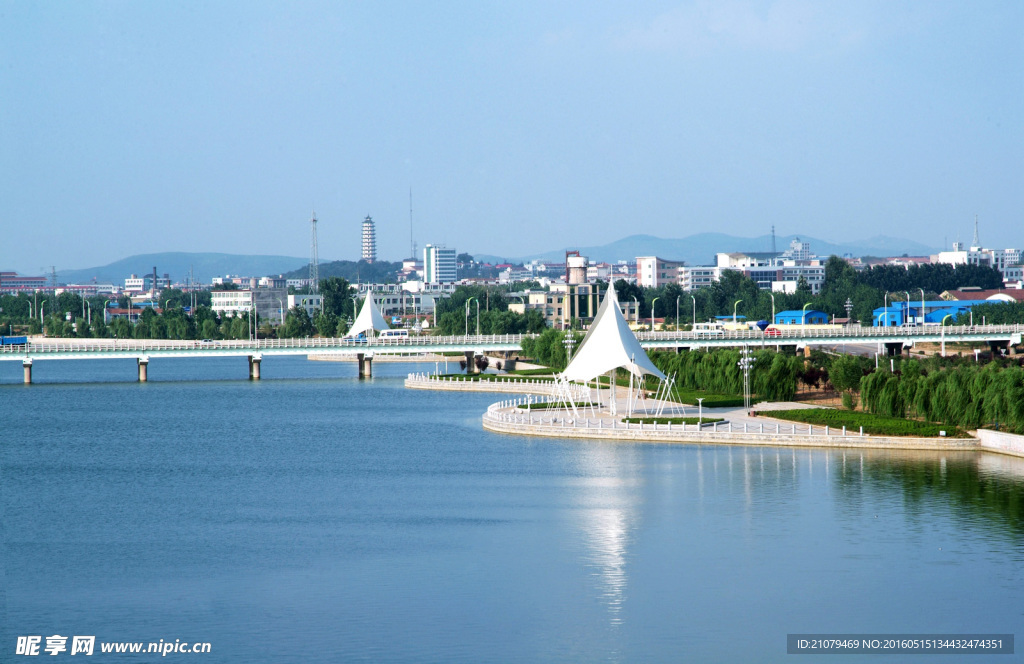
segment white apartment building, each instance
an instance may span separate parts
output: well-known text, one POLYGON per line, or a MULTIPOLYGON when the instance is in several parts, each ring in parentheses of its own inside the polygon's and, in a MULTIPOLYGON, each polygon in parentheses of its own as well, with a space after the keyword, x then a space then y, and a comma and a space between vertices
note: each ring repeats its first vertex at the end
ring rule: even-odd
POLYGON ((452 283, 457 281, 456 249, 437 245, 427 244, 423 249, 424 281, 429 284, 452 283))
POLYGON ((211 309, 222 316, 234 317, 251 312, 255 308, 258 317, 276 322, 281 322, 286 314, 286 304, 291 296, 287 295, 285 289, 260 288, 254 289, 220 290, 211 291, 211 309))
POLYGON ((974 246, 967 248, 960 242, 954 242, 952 251, 941 252, 932 258, 932 262, 956 265, 967 264, 993 267, 1002 271, 1009 267, 1021 264, 1024 254, 1021 249, 990 249, 974 246))
MULTIPOLYGON (((133 274, 130 277, 125 279, 124 291, 130 293, 148 291, 153 289, 153 274, 147 274, 140 276, 133 274)), ((168 274, 164 273, 163 277, 157 277, 156 281, 155 290, 161 290, 170 287, 171 281, 168 274)))
POLYGON ((613 277, 613 269, 611 265, 607 263, 588 264, 587 271, 587 278, 588 282, 594 282, 599 280, 608 281, 613 277))
POLYGON ((636 275, 638 285, 645 287, 658 287, 678 281, 678 269, 684 265, 684 261, 670 261, 654 256, 636 257, 636 275))
POLYGON ((254 302, 253 291, 237 289, 238 290, 211 291, 211 309, 219 315, 233 317, 252 311, 254 302))
POLYGON ((721 273, 723 269, 716 266, 680 266, 677 271, 677 282, 684 291, 690 291, 709 286, 720 279, 721 273))
POLYGON ((311 319, 322 310, 322 295, 318 293, 316 294, 287 294, 287 310, 297 306, 304 308, 311 319))

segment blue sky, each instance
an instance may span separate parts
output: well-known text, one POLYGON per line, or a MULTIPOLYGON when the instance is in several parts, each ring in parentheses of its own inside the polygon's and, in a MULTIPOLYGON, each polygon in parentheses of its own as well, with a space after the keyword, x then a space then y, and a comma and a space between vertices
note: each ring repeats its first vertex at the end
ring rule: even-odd
POLYGON ((396 261, 410 253, 409 188, 413 190, 413 234, 418 244, 445 243, 464 251, 514 256, 571 246, 603 244, 637 232, 673 238, 710 230, 754 237, 775 230, 842 241, 882 234, 916 239, 936 247, 960 234, 969 241, 977 213, 985 246, 1024 245, 1024 3, 1018 2, 642 2, 272 2, 0 2, 0 269, 78 268, 99 265, 136 253, 183 250, 308 256, 310 212, 317 211, 321 259, 358 258, 360 222, 367 213, 377 221, 379 257, 396 261))

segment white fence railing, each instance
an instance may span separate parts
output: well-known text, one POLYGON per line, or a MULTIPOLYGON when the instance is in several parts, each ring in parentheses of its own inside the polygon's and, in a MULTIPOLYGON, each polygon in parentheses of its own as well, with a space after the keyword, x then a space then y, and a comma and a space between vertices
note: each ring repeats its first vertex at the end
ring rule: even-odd
POLYGON ((845 437, 851 436, 864 437, 863 426, 856 431, 848 431, 845 426, 840 429, 824 426, 759 422, 756 426, 751 422, 734 423, 730 421, 687 424, 683 423, 629 423, 615 417, 591 417, 585 415, 587 408, 578 408, 579 416, 573 416, 571 411, 562 410, 558 413, 538 413, 523 407, 538 402, 525 398, 516 398, 491 404, 483 417, 493 422, 536 427, 549 427, 553 429, 575 429, 689 433, 730 434, 845 437))
MULTIPOLYGON (((198 340, 93 340, 77 342, 54 340, 39 342, 32 340, 26 345, 0 346, 0 353, 20 354, 132 352, 246 350, 258 351, 291 350, 325 350, 334 349, 352 351, 386 349, 392 352, 407 348, 414 353, 428 349, 441 350, 456 348, 475 350, 520 348, 524 338, 536 335, 508 334, 498 335, 416 336, 380 339, 321 338, 202 341, 198 340)), ((745 341, 775 344, 788 341, 833 339, 837 340, 894 338, 901 339, 972 336, 982 338, 991 336, 1024 334, 1024 325, 961 326, 900 328, 896 327, 859 327, 832 329, 783 330, 774 335, 755 330, 725 331, 638 332, 636 337, 648 346, 660 343, 699 341, 745 341)))

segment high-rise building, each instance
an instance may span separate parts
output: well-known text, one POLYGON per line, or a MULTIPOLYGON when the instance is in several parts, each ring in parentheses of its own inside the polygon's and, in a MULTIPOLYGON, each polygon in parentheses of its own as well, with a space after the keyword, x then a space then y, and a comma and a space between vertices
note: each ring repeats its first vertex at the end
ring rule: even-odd
POLYGON ((374 223, 371 217, 367 215, 362 224, 362 251, 361 258, 369 263, 375 262, 376 258, 375 228, 374 223))
POLYGON ((455 282, 457 278, 456 249, 438 245, 426 244, 423 250, 424 254, 423 264, 424 270, 424 282, 432 284, 449 283, 455 282))

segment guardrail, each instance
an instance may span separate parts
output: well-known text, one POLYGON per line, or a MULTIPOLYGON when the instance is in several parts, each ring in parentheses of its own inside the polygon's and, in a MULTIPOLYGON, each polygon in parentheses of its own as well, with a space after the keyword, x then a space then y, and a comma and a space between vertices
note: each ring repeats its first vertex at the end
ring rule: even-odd
MULTIPOLYGON (((40 342, 30 341, 28 345, 0 346, 0 354, 22 355, 29 354, 128 352, 251 350, 255 352, 281 350, 385 350, 460 347, 508 349, 521 346, 523 339, 537 335, 509 334, 499 335, 416 336, 380 339, 322 338, 203 341, 199 340, 104 340, 69 342, 56 340, 40 342)), ((769 334, 759 331, 713 331, 639 332, 636 336, 641 343, 654 344, 660 342, 745 341, 776 344, 788 341, 894 338, 903 339, 967 336, 1024 335, 1024 325, 963 326, 930 326, 910 328, 886 327, 871 327, 806 330, 780 330, 778 334, 769 334)))
POLYGON ((652 423, 648 424, 624 422, 616 417, 596 418, 581 416, 573 417, 570 413, 560 416, 552 414, 546 416, 542 414, 534 415, 532 411, 520 407, 536 402, 523 398, 496 402, 488 407, 484 417, 496 422, 563 429, 572 428, 607 430, 692 433, 809 436, 844 437, 851 436, 864 437, 863 426, 856 432, 849 432, 845 426, 840 429, 804 424, 760 423, 755 427, 744 421, 741 427, 730 421, 696 424, 652 423))
POLYGON ((1009 334, 1024 333, 1024 325, 1014 325, 936 326, 900 327, 848 327, 833 329, 796 330, 778 329, 776 334, 749 330, 639 332, 635 334, 640 341, 704 340, 726 339, 767 341, 776 342, 781 339, 835 338, 892 337, 901 337, 910 338, 923 336, 976 334, 980 335, 993 334, 1009 334))
POLYGON ((36 342, 18 346, 0 346, 0 352, 18 354, 104 352, 200 351, 208 351, 248 349, 259 351, 282 349, 306 349, 315 350, 334 349, 369 350, 406 348, 416 350, 427 347, 462 346, 475 346, 486 348, 491 345, 499 347, 518 346, 525 335, 426 336, 402 338, 368 339, 330 338, 311 337, 296 339, 227 340, 213 341, 189 340, 104 340, 73 342, 54 341, 36 342))

